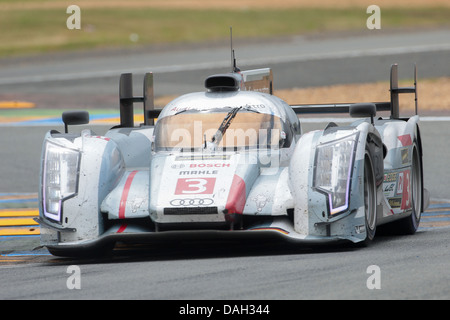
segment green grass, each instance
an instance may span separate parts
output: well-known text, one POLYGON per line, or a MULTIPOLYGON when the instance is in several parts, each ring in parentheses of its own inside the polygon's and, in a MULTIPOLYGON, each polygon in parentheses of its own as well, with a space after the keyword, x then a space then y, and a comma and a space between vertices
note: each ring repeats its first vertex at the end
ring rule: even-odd
MULTIPOLYGON (((120 9, 81 9, 81 22, 82 30, 67 30, 66 19, 70 16, 62 9, 16 10, 0 11, 0 57, 69 50, 114 47, 126 47, 162 43, 173 43, 177 42, 192 43, 206 41, 227 41, 229 36, 229 26, 233 26, 233 34, 235 38, 260 38, 330 31, 359 30, 366 30, 366 21, 369 16, 363 9, 301 9, 279 10, 187 10, 146 8, 142 9, 120 9), (130 34, 138 34, 140 39, 136 42, 130 41, 130 34)), ((387 9, 381 11, 381 28, 450 26, 450 8, 428 8, 426 9, 387 9)))

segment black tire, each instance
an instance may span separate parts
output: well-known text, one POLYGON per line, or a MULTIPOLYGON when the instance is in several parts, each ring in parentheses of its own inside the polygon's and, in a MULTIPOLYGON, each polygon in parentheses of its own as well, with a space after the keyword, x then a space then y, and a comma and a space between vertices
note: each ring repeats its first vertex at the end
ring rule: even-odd
POLYGON ((410 178, 411 180, 411 191, 412 210, 411 215, 405 218, 399 220, 395 222, 393 226, 396 230, 397 234, 407 235, 411 235, 415 233, 418 229, 423 209, 423 180, 422 165, 419 150, 418 152, 417 144, 414 144, 413 149, 412 159, 411 174, 410 178))
POLYGON ((366 150, 366 154, 364 162, 364 196, 365 218, 366 235, 365 244, 369 243, 374 239, 376 231, 377 217, 377 198, 376 183, 372 160, 369 153, 366 150))

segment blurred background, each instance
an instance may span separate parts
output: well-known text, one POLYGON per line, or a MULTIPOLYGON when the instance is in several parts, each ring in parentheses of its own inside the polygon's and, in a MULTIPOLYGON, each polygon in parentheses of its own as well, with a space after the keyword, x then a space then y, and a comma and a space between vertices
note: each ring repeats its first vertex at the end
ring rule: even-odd
POLYGON ((239 66, 243 68, 270 67, 274 69, 276 94, 291 103, 347 102, 385 100, 389 97, 386 87, 391 63, 404 63, 400 67, 401 79, 409 83, 413 80, 413 65, 417 63, 422 89, 423 110, 433 109, 444 115, 450 108, 450 99, 445 92, 450 92, 448 55, 450 47, 450 2, 446 0, 347 0, 338 1, 284 0, 279 1, 251 0, 210 1, 204 0, 135 0, 129 1, 107 0, 88 1, 34 0, 0 0, 0 122, 14 123, 22 120, 54 116, 54 109, 90 109, 102 109, 102 113, 117 113, 118 79, 121 72, 133 72, 136 76, 135 84, 137 95, 142 90, 141 75, 150 71, 155 73, 156 105, 162 107, 175 96, 191 91, 202 90, 203 79, 210 73, 228 71, 230 62, 230 26, 233 26, 233 39, 239 66), (380 9, 380 30, 367 29, 367 20, 371 17, 366 8, 375 3, 380 9), (73 3, 80 8, 80 29, 70 29, 66 26, 75 16, 66 10, 73 3))
POLYGON ((192 44, 207 41, 221 43, 227 40, 229 35, 228 26, 234 26, 236 39, 265 38, 343 31, 359 31, 365 27, 368 16, 364 12, 368 5, 377 4, 382 9, 382 29, 413 28, 417 29, 450 26, 450 2, 446 0, 324 0, 320 1, 302 0, 283 0, 279 1, 259 0, 240 0, 218 1, 196 0, 135 0, 129 1, 107 0, 86 1, 36 0, 0 0, 0 26, 1 30, 0 57, 22 56, 30 54, 105 48, 133 48, 151 45, 178 43, 192 44), (70 15, 65 12, 71 3, 81 8, 81 31, 74 31, 66 29, 66 22, 70 15))

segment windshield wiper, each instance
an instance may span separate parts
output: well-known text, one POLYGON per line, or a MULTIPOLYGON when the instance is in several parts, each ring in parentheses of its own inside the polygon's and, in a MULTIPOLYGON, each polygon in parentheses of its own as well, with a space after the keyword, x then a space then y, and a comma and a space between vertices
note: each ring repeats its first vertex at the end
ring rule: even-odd
POLYGON ((234 108, 226 115, 221 124, 216 132, 213 136, 211 142, 215 144, 217 146, 220 142, 226 131, 237 114, 242 107, 237 107, 235 108, 234 108))

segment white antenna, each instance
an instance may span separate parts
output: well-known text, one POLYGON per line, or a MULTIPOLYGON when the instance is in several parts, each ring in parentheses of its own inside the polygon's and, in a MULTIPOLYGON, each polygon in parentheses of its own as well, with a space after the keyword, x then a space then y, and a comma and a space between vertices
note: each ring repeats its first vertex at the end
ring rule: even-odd
POLYGON ((232 26, 230 26, 230 42, 231 58, 231 72, 234 72, 235 63, 234 52, 233 46, 232 31, 232 26))
POLYGON ((237 68, 235 54, 233 46, 232 30, 232 26, 230 26, 230 40, 231 58, 231 71, 232 73, 237 72, 241 71, 239 70, 241 69, 237 68))

